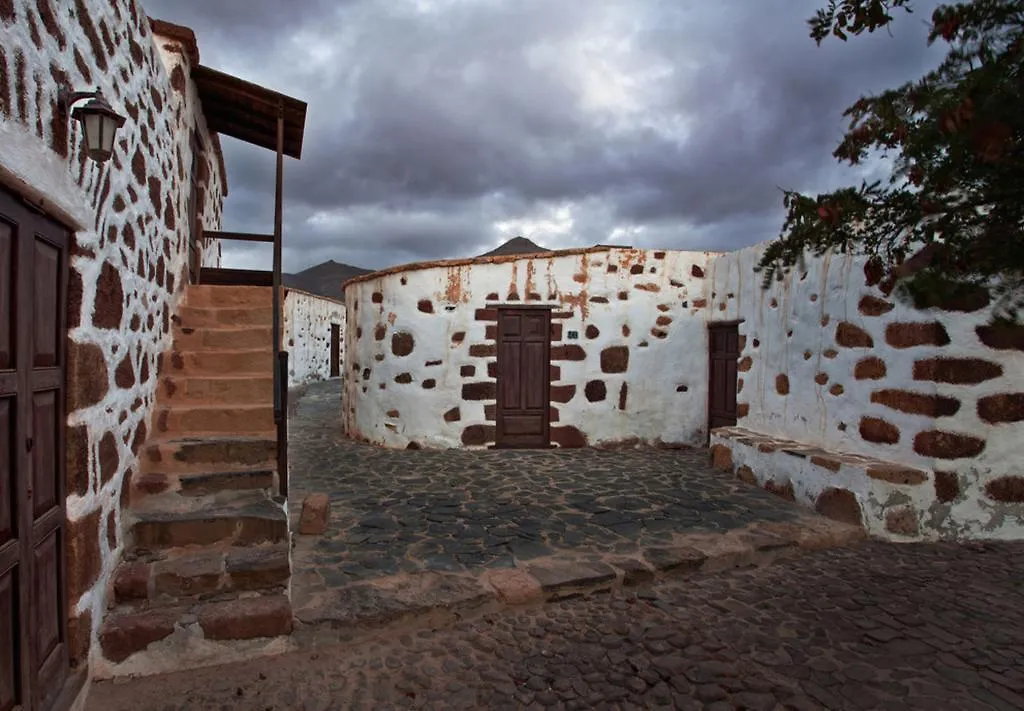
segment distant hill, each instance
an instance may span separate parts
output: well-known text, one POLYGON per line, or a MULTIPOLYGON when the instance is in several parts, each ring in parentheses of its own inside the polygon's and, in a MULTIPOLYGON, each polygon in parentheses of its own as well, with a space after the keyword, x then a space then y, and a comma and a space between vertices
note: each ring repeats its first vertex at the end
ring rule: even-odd
POLYGON ((337 299, 343 299, 342 285, 346 280, 375 271, 329 260, 294 274, 283 274, 282 278, 284 285, 319 295, 337 299))
POLYGON ((478 257, 503 256, 517 254, 532 254, 550 252, 551 250, 541 247, 530 240, 520 236, 518 236, 509 240, 495 249, 483 254, 478 257))

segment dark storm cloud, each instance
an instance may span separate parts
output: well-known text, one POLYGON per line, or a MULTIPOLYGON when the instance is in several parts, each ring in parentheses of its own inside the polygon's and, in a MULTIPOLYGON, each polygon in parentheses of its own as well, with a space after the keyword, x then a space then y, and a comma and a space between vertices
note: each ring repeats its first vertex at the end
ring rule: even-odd
MULTIPOLYGON (((915 15, 901 16, 891 32, 815 47, 804 23, 820 3, 794 0, 660 2, 656 0, 376 0, 272 2, 268 1, 143 0, 150 15, 191 26, 197 33, 203 62, 310 102, 302 161, 286 160, 286 268, 295 270, 328 259, 375 267, 408 261, 478 253, 520 230, 549 248, 618 240, 633 245, 727 250, 775 237, 782 218, 779 187, 821 191, 861 177, 830 158, 843 129, 842 110, 859 96, 916 77, 936 62, 941 48, 926 49, 924 23, 935 3, 918 2, 915 15)), ((230 188, 226 218, 228 229, 267 231, 272 227, 273 156, 269 152, 225 139, 230 188)), ((233 262, 253 258, 249 247, 227 253, 233 262)))

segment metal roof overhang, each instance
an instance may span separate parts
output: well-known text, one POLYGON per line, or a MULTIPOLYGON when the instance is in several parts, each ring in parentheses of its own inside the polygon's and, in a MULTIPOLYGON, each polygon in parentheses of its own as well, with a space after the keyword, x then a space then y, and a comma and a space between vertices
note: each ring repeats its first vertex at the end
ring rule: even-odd
POLYGON ((279 107, 283 108, 284 126, 283 154, 300 160, 302 147, 307 106, 305 102, 213 69, 200 65, 192 68, 191 77, 195 83, 209 130, 247 142, 277 152, 277 121, 279 107))

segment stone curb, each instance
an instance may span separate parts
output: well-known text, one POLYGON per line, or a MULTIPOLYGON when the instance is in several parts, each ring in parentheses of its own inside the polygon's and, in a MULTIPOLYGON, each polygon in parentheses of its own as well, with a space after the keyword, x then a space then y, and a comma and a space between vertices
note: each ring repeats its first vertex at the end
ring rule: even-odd
MULTIPOLYGON (((312 604, 292 601, 296 620, 292 640, 297 649, 320 648, 453 626, 461 621, 504 610, 530 607, 577 597, 609 593, 682 576, 712 574, 735 569, 766 566, 805 550, 816 550, 852 544, 867 537, 861 528, 808 514, 794 523, 758 523, 728 532, 678 535, 669 545, 641 549, 637 555, 575 556, 570 553, 535 559, 512 568, 487 570, 481 573, 440 573, 428 572, 394 576, 347 586, 323 594, 312 604)), ((656 588, 644 595, 656 599, 656 588)))

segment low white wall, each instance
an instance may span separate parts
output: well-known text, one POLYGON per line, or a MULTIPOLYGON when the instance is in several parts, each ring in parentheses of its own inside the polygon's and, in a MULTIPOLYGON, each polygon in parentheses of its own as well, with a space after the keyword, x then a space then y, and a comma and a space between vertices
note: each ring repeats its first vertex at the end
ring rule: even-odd
POLYGON ((350 435, 392 447, 421 446, 438 447, 483 446, 494 441, 496 314, 490 307, 499 303, 552 304, 552 441, 562 446, 627 445, 638 442, 701 445, 706 433, 707 368, 704 285, 709 254, 623 249, 592 250, 435 263, 391 270, 348 282, 345 291, 348 317, 345 424, 350 435))
MULTIPOLYGON (((760 274, 752 272, 765 246, 760 245, 717 257, 711 264, 711 289, 718 294, 713 312, 723 318, 742 319, 739 388, 740 427, 837 451, 876 457, 928 472, 927 480, 913 484, 843 483, 838 473, 818 466, 793 467, 791 482, 799 489, 816 492, 838 485, 853 491, 871 527, 907 531, 919 526, 921 537, 1020 537, 1024 532, 1024 478, 1016 464, 1024 429, 1024 329, 993 330, 987 326, 990 313, 983 301, 918 310, 885 292, 864 258, 837 254, 807 259, 806 267, 763 291, 760 274)), ((749 451, 741 458, 755 471, 778 470, 771 453, 760 453, 761 464, 748 461, 749 451)))
POLYGON ((343 365, 344 357, 344 340, 346 317, 344 304, 339 301, 293 289, 287 289, 283 305, 284 346, 289 352, 289 386, 293 387, 315 381, 329 379, 331 370, 331 324, 338 324, 340 328, 340 357, 343 365))

